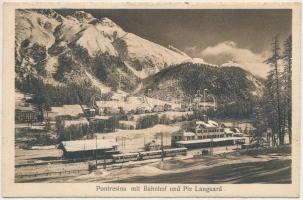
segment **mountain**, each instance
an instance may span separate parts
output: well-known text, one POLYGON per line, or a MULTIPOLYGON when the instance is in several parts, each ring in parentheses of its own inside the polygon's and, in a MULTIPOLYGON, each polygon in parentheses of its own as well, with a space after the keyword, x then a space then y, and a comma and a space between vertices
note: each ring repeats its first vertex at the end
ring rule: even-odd
MULTIPOLYGON (((210 92, 222 99, 246 98, 252 96, 259 96, 262 91, 262 83, 248 72, 230 63, 221 67, 207 63, 202 58, 192 58, 177 48, 170 45, 167 48, 124 30, 114 22, 107 18, 97 19, 90 14, 82 11, 75 11, 72 15, 63 16, 53 10, 45 9, 41 10, 31 10, 17 9, 16 16, 15 54, 16 58, 16 78, 17 86, 32 92, 41 91, 41 84, 47 85, 47 89, 52 90, 54 94, 60 90, 67 91, 71 88, 77 88, 79 94, 85 93, 86 88, 92 93, 100 92, 107 93, 113 92, 114 97, 140 95, 146 92, 146 88, 152 88, 151 97, 165 99, 168 93, 173 97, 181 98, 185 95, 193 95, 198 90, 203 91, 204 88, 208 88, 210 92), (40 83, 39 90, 30 91, 30 87, 40 83)), ((73 97, 62 102, 74 102, 73 97)), ((85 99, 89 99, 89 95, 84 95, 85 99)), ((82 99, 76 96, 75 99, 82 99)))
POLYGON ((60 64, 64 61, 72 60, 74 62, 64 63, 74 65, 73 71, 79 71, 82 67, 90 68, 90 61, 94 60, 98 55, 109 57, 106 59, 115 60, 119 65, 113 71, 127 79, 131 76, 134 82, 135 79, 143 79, 158 72, 163 69, 171 65, 178 64, 190 59, 185 53, 167 48, 142 38, 132 33, 128 33, 108 18, 95 19, 91 14, 81 11, 77 11, 71 15, 63 16, 52 10, 16 10, 16 54, 17 72, 39 73, 40 67, 44 68, 45 79, 62 82, 58 77, 65 77, 65 75, 57 73, 65 73, 70 70, 64 70, 60 69, 60 64), (57 80, 53 77, 57 74, 57 80))
MULTIPOLYGON (((208 89, 207 93, 216 96, 218 101, 225 102, 229 102, 237 100, 246 100, 255 97, 262 96, 263 84, 249 72, 244 70, 238 66, 231 66, 222 68, 205 64, 188 62, 169 67, 150 77, 144 81, 145 88, 151 89, 149 93, 152 96, 156 96, 161 99, 167 99, 175 98, 182 100, 188 99, 189 96, 194 97, 199 90, 202 94, 204 89, 208 89)), ((147 91, 141 91, 142 94, 147 91)))

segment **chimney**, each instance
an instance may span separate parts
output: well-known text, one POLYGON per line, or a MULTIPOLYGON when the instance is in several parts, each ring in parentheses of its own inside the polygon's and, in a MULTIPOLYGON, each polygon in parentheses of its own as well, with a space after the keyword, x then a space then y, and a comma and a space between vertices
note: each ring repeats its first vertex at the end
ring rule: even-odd
POLYGON ((204 115, 203 114, 202 119, 206 124, 208 121, 208 116, 204 115))

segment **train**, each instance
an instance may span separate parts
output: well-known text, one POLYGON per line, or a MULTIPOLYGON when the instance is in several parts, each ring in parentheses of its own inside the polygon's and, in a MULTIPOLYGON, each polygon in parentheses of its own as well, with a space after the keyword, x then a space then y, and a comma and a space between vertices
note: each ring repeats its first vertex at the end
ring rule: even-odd
POLYGON ((186 140, 181 141, 177 141, 175 145, 176 146, 181 148, 182 147, 189 149, 207 148, 214 147, 225 146, 236 145, 236 144, 240 145, 245 144, 245 138, 243 137, 240 138, 236 137, 232 137, 230 138, 218 138, 210 139, 194 140, 190 140, 184 141, 186 140))
POLYGON ((121 163, 131 161, 137 161, 151 159, 165 157, 173 157, 179 155, 184 155, 184 157, 187 153, 187 148, 183 147, 179 148, 167 149, 159 150, 151 151, 147 151, 135 153, 130 153, 118 154, 112 155, 113 163, 121 163))

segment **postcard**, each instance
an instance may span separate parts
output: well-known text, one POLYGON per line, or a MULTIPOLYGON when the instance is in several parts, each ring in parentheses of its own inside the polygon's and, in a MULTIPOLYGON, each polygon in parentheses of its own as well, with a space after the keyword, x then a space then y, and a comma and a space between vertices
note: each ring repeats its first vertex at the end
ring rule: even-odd
POLYGON ((223 3, 191 2, 124 2, 60 2, 4 3, 4 12, 3 117, 2 147, 3 196, 8 197, 299 197, 300 161, 300 43, 300 3, 283 3, 263 2, 253 3, 227 2, 223 3))

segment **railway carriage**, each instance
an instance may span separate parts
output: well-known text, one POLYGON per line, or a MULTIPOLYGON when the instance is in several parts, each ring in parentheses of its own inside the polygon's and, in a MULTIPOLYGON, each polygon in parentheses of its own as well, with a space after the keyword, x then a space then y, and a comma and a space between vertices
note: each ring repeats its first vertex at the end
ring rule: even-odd
POLYGON ((187 148, 182 147, 182 148, 166 149, 164 151, 164 156, 167 157, 171 157, 179 155, 184 155, 184 157, 187 153, 187 148))
POLYGON ((139 153, 128 153, 124 154, 117 154, 112 156, 114 164, 115 163, 119 163, 131 161, 137 161, 139 158, 139 153))
POLYGON ((158 150, 154 151, 150 151, 140 152, 139 155, 140 160, 143 160, 157 158, 161 158, 162 152, 161 150, 158 150))

